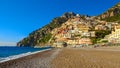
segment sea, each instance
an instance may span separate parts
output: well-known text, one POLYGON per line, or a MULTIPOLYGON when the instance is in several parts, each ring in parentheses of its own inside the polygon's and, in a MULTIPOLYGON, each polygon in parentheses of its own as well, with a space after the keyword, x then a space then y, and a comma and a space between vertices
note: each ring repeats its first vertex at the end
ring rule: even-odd
POLYGON ((43 51, 49 50, 52 48, 50 47, 46 47, 42 48, 44 47, 40 48, 27 47, 23 47, 11 46, 0 46, 0 63, 8 61, 22 57, 26 56, 37 53, 43 51))

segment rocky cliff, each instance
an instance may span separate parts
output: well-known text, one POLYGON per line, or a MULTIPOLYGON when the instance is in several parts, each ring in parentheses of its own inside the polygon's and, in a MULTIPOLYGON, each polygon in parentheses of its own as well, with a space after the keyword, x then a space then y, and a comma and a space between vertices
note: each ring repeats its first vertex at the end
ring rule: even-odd
POLYGON ((98 19, 103 20, 110 22, 120 22, 120 2, 116 4, 116 5, 109 9, 105 12, 97 17, 98 19))

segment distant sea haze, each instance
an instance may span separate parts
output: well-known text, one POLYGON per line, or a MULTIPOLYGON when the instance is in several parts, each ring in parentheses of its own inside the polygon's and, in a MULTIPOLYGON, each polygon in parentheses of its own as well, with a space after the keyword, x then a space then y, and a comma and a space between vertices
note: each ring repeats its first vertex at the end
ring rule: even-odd
POLYGON ((16 42, 0 42, 0 46, 16 46, 16 42))

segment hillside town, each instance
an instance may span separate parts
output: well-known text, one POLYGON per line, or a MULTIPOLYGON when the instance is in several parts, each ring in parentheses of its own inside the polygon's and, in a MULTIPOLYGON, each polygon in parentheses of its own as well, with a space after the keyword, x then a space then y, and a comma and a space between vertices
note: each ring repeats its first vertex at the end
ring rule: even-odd
POLYGON ((108 41, 108 42, 115 43, 120 43, 120 25, 116 23, 114 26, 111 26, 115 29, 111 31, 113 32, 112 33, 108 35, 106 35, 105 39, 109 40, 108 41))
POLYGON ((16 40, 14 41, 20 40, 15 44, 18 46, 7 46, 5 45, 0 47, 0 68, 120 68, 120 14, 120 0, 85 0, 67 0, 36 0, 32 0, 28 1, 24 0, 19 0, 21 1, 13 0, 16 2, 15 3, 11 1, 4 1, 7 3, 1 3, 3 6, 1 20, 2 28, 0 40, 2 37, 4 42, 4 39, 7 39, 11 41, 13 40, 8 38, 12 38, 16 40), (12 29, 14 31, 7 34, 7 31, 12 29), (27 32, 31 31, 32 29, 33 30, 32 32, 28 34, 27 32), (6 23, 8 24, 3 25, 2 22, 6 23), (8 12, 3 12, 4 10, 3 9, 8 12), (5 36, 5 38, 4 38, 1 36, 5 36), (16 28, 15 30, 12 28, 16 28))
POLYGON ((84 20, 79 14, 75 14, 77 15, 73 17, 68 20, 67 22, 63 23, 61 27, 56 28, 51 32, 53 36, 49 42, 51 42, 54 48, 55 47, 85 47, 90 46, 95 44, 99 44, 98 43, 101 44, 101 45, 109 43, 119 43, 120 39, 119 40, 120 36, 120 25, 117 23, 107 22, 98 20, 93 17, 88 17, 86 16, 84 20), (96 41, 97 43, 95 43, 94 43, 92 38, 96 38, 95 39, 99 37, 96 36, 96 32, 99 31, 111 31, 102 38, 99 38, 101 39, 96 41), (105 41, 107 42, 104 42, 105 41))
POLYGON ((33 46, 43 47, 48 45, 54 47, 81 47, 92 46, 96 46, 119 45, 120 39, 120 32, 119 34, 120 28, 120 3, 116 4, 116 5, 109 9, 105 12, 104 13, 97 16, 93 16, 77 14, 73 12, 65 12, 62 16, 53 18, 51 22, 48 24, 32 32, 25 38, 21 40, 17 43, 17 46, 26 46, 35 47, 33 46))

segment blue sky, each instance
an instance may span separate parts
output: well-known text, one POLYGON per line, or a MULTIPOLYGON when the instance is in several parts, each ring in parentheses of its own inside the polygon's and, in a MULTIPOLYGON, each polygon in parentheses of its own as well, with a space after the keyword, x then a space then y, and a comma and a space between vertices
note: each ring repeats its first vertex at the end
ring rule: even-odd
POLYGON ((0 42, 17 42, 23 38, 27 36, 28 36, 29 33, 47 24, 55 17, 61 16, 64 12, 71 12, 71 11, 76 13, 83 14, 87 14, 92 16, 101 14, 109 8, 116 4, 116 3, 120 1, 120 0, 0 0, 0 42))

